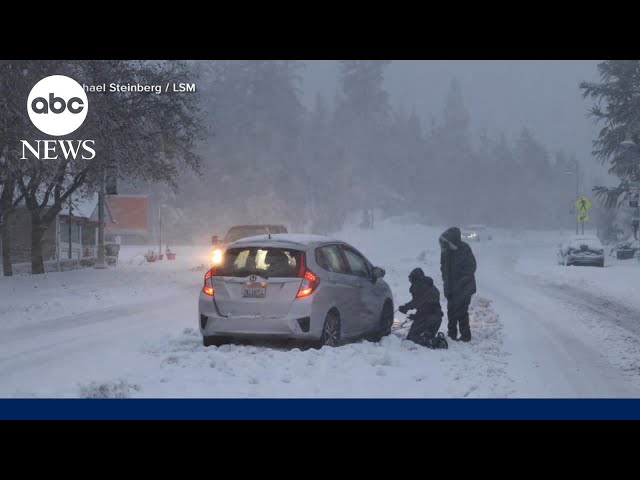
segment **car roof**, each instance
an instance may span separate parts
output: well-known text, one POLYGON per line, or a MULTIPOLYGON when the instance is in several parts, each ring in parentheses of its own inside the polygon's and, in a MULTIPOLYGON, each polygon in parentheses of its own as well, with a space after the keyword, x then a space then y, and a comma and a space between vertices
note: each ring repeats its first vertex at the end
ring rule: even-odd
POLYGON ((572 235, 567 237, 564 242, 566 244, 570 244, 589 243, 597 245, 602 245, 601 241, 597 236, 593 235, 583 234, 585 235, 572 235))
POLYGON ((599 238, 597 236, 588 234, 583 234, 581 235, 571 235, 566 239, 571 240, 598 240, 599 242, 599 238))
POLYGON ((320 235, 300 234, 272 234, 271 236, 264 234, 262 235, 253 236, 243 238, 231 243, 228 248, 239 246, 267 246, 283 248, 288 247, 293 248, 308 247, 322 244, 333 243, 346 243, 327 236, 320 235))
POLYGON ((238 229, 259 229, 268 227, 272 227, 285 228, 286 230, 286 226, 281 224, 253 224, 249 225, 236 225, 232 226, 229 230, 238 229))

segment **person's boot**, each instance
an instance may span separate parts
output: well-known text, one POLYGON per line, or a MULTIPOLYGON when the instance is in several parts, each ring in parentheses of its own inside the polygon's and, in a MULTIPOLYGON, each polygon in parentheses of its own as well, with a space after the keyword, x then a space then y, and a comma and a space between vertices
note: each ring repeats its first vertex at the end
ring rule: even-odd
POLYGON ((432 338, 425 336, 421 338, 419 344, 425 347, 432 349, 434 348, 433 338, 432 338))
POLYGON ((456 341, 459 339, 457 338, 458 334, 457 330, 448 329, 448 335, 452 340, 456 341))
POLYGON ((469 320, 468 308, 470 300, 463 303, 460 311, 461 315, 458 320, 460 333, 461 335, 460 340, 464 342, 469 342, 471 339, 471 334, 469 320))
POLYGON ((433 348, 444 349, 448 349, 448 344, 446 340, 445 336, 442 332, 438 332, 436 336, 433 340, 433 348))

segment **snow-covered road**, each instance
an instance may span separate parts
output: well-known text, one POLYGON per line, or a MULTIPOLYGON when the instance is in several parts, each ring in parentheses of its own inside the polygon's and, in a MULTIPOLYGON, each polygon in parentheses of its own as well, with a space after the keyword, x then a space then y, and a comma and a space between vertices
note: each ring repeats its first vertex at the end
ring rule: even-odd
MULTIPOLYGON (((146 342, 160 339, 163 334, 169 335, 178 333, 186 326, 190 326, 196 315, 193 287, 189 281, 162 296, 149 299, 142 295, 133 302, 99 307, 80 313, 55 317, 18 327, 2 330, 0 336, 0 396, 28 396, 77 397, 79 385, 112 375, 125 375, 156 368, 155 362, 139 350, 146 342)), ((117 272, 111 271, 105 275, 112 275, 117 272)))
MULTIPOLYGON (((554 234, 541 234, 527 238, 497 238, 491 242, 472 245, 478 259, 478 290, 471 307, 472 342, 450 342, 449 350, 428 350, 403 340, 406 330, 399 330, 379 343, 362 342, 333 349, 307 350, 275 345, 232 345, 204 348, 197 330, 197 298, 204 272, 193 268, 205 261, 207 249, 182 248, 176 261, 142 265, 131 249, 118 267, 104 271, 87 270, 0 279, 0 397, 381 397, 639 397, 640 388, 640 304, 629 295, 640 278, 640 264, 611 262, 605 269, 556 266, 554 234)), ((350 229, 338 235, 356 246, 376 264, 385 268, 397 304, 408 300, 408 271, 420 265, 441 287, 437 238, 442 229, 380 221, 375 232, 350 229)))
MULTIPOLYGON (((518 247, 503 246, 494 252, 480 250, 479 254, 490 260, 478 275, 483 294, 493 300, 497 313, 504 322, 504 346, 510 357, 507 374, 513 381, 511 396, 526 397, 637 397, 640 392, 638 375, 630 375, 621 365, 625 349, 636 349, 640 344, 639 332, 615 339, 619 329, 615 320, 623 305, 615 300, 609 300, 609 307, 600 311, 592 309, 601 297, 591 291, 550 279, 545 280, 515 270, 521 251, 518 247), (607 337, 615 340, 607 343, 607 337)), ((586 276, 597 268, 577 267, 586 276)), ((628 310, 625 320, 632 321, 634 310, 628 310)), ((640 323, 640 313, 635 311, 635 324, 640 323)), ((551 266, 556 270, 575 267, 551 266)), ((549 255, 539 261, 549 263, 549 255)), ((634 357, 640 359, 640 349, 634 357)), ((547 249, 541 248, 537 253, 543 253, 547 249)))

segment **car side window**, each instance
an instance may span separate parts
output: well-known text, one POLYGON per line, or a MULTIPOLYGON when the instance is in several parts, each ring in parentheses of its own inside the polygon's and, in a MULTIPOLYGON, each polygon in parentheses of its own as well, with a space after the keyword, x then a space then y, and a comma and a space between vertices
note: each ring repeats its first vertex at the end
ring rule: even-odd
POLYGON ((371 272, 369 271, 369 267, 367 261, 360 255, 354 251, 348 248, 344 247, 342 248, 348 263, 352 274, 358 276, 367 278, 371 276, 371 272))
POLYGON ((349 273, 345 267, 339 250, 336 245, 329 245, 316 249, 315 255, 317 263, 324 269, 333 273, 349 273))

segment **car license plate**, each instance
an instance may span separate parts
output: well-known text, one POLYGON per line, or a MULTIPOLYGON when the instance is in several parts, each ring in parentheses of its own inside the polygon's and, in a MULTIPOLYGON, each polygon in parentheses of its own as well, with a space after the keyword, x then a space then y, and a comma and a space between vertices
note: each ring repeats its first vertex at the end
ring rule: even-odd
POLYGON ((258 287, 244 287, 243 290, 243 297, 248 298, 265 298, 266 296, 266 287, 260 286, 256 286, 258 287))

